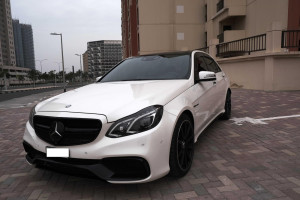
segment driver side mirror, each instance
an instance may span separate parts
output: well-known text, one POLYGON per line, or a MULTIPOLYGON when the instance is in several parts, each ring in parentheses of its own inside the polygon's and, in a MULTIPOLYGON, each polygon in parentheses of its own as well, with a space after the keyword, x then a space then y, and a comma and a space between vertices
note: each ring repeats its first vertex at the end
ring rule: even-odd
POLYGON ((199 74, 199 81, 215 81, 216 79, 216 74, 214 72, 208 71, 200 71, 199 74))
POLYGON ((98 82, 102 77, 103 76, 98 76, 100 77, 97 77, 95 81, 98 82))

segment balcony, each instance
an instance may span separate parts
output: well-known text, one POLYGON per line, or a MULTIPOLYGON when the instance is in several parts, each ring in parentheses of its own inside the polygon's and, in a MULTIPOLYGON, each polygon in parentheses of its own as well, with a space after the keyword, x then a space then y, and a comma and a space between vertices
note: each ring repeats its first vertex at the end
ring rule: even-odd
POLYGON ((217 5, 216 11, 218 12, 211 18, 214 20, 222 21, 230 17, 237 16, 246 16, 246 0, 221 0, 217 3, 216 7, 217 5))

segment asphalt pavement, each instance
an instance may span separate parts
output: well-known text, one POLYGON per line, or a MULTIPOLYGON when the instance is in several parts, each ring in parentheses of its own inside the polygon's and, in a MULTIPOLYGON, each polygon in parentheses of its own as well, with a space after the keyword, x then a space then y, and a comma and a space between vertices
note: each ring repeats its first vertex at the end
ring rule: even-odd
MULTIPOLYGON (((0 110, 3 109, 21 108, 26 107, 31 107, 39 102, 49 98, 53 96, 57 95, 63 92, 63 89, 59 89, 55 88, 57 89, 39 90, 39 93, 28 94, 20 97, 14 98, 8 100, 0 101, 0 110)), ((17 93, 13 93, 11 94, 15 94, 17 93)))
MULTIPOLYGON (((62 86, 58 87, 50 86, 39 86, 39 87, 32 88, 34 87, 26 88, 21 88, 8 90, 9 92, 5 91, 7 92, 2 91, 3 93, 1 94, 0 92, 0 102, 6 101, 9 100, 16 98, 18 98, 30 95, 42 93, 52 91, 59 90, 62 92, 63 92, 63 88, 62 86)), ((81 85, 71 85, 67 86, 67 91, 78 87, 81 87, 81 85)))

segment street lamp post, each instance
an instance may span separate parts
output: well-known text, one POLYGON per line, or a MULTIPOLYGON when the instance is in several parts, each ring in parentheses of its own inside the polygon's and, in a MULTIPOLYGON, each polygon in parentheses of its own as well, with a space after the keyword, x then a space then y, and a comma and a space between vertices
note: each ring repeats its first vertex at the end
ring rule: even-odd
POLYGON ((61 46, 62 60, 63 75, 63 86, 64 84, 63 88, 64 86, 64 92, 66 92, 65 76, 64 66, 64 62, 63 49, 63 48, 62 33, 50 33, 50 35, 59 35, 61 39, 61 46))
POLYGON ((82 75, 83 71, 82 67, 81 54, 75 54, 75 55, 80 57, 80 69, 81 71, 80 76, 81 86, 83 84, 82 81, 82 75))
POLYGON ((37 60, 35 61, 39 61, 41 69, 41 75, 42 73, 42 62, 47 60, 48 59, 45 59, 41 60, 37 60))

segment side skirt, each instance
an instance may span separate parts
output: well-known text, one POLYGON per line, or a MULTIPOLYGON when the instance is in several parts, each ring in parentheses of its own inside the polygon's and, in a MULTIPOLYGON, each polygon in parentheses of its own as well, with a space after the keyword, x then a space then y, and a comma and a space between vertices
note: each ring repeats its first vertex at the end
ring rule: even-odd
POLYGON ((204 127, 205 128, 203 128, 195 135, 195 139, 194 143, 196 143, 198 139, 201 134, 201 132, 202 134, 207 127, 208 129, 208 126, 214 122, 219 116, 221 114, 225 112, 225 109, 223 109, 213 117, 204 127))

